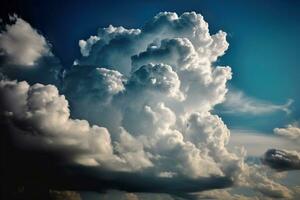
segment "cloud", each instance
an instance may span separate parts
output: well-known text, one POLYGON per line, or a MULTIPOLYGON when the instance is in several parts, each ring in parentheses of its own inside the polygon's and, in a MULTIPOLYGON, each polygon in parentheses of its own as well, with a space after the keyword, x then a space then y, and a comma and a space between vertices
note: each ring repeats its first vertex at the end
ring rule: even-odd
POLYGON ((280 171, 285 170, 299 170, 300 168, 300 153, 296 151, 281 150, 275 149, 269 149, 264 155, 262 159, 263 163, 271 167, 272 168, 280 171))
POLYGON ((221 111, 222 113, 237 114, 235 115, 243 114, 260 115, 267 114, 275 112, 282 111, 288 114, 291 112, 289 108, 293 101, 293 100, 289 99, 285 104, 280 105, 265 101, 246 96, 242 91, 232 90, 230 90, 226 95, 226 99, 222 104, 221 111))
MULTIPOLYGON (((248 166, 244 161, 245 152, 233 152, 227 148, 231 133, 220 117, 211 113, 215 106, 223 102, 228 89, 226 84, 231 78, 231 68, 227 66, 215 66, 214 63, 227 49, 226 33, 221 31, 211 35, 207 24, 201 15, 194 12, 184 13, 179 17, 176 13, 162 12, 157 15, 140 29, 129 29, 111 26, 99 30, 97 35, 79 42, 82 54, 70 69, 65 69, 62 76, 61 84, 53 83, 52 72, 31 74, 29 83, 21 80, 29 77, 18 78, 25 68, 14 74, 3 71, 6 77, 0 81, 1 107, 1 123, 12 137, 15 146, 38 157, 39 154, 56 157, 52 163, 55 167, 45 174, 31 177, 40 177, 52 187, 68 190, 93 190, 101 192, 112 189, 135 192, 167 193, 180 196, 190 193, 242 184, 266 195, 274 197, 290 197, 290 191, 284 185, 274 182, 257 167, 248 166), (55 177, 61 181, 55 182, 55 177)), ((59 66, 36 62, 37 69, 52 69, 56 71, 59 66)), ((40 158, 39 166, 43 169, 44 158, 40 158)))
POLYGON ((274 129, 274 133, 280 137, 289 140, 292 145, 291 145, 287 146, 286 148, 290 149, 294 149, 294 151, 284 149, 270 149, 265 153, 263 158, 262 159, 266 165, 270 166, 272 168, 279 170, 279 171, 284 170, 299 170, 300 168, 300 157, 299 148, 297 148, 298 147, 300 143, 300 129, 297 122, 288 125, 284 128, 276 128, 274 129), (295 147, 291 146, 293 145, 297 146, 295 147))
POLYGON ((4 29, 0 33, 0 76, 21 81, 26 81, 32 84, 36 83, 53 84, 57 86, 60 84, 60 72, 62 69, 59 59, 54 56, 51 51, 51 45, 46 40, 44 36, 43 36, 28 23, 16 15, 9 17, 12 24, 6 25, 4 29))
POLYGON ((154 65, 152 64, 147 64, 149 65, 144 65, 142 66, 137 70, 133 73, 128 84, 129 89, 145 91, 148 90, 161 91, 171 97, 182 99, 182 95, 180 91, 180 81, 176 72, 173 71, 171 66, 167 65, 159 64, 154 65))
POLYGON ((253 199, 255 200, 259 200, 260 198, 256 196, 252 196, 250 197, 239 194, 232 194, 230 190, 226 189, 222 189, 224 190, 215 190, 205 191, 198 194, 197 197, 199 199, 213 199, 220 200, 224 199, 229 200, 249 200, 253 199))
POLYGON ((122 127, 128 136, 133 135, 132 141, 144 148, 145 153, 152 162, 152 170, 157 174, 168 174, 174 176, 182 175, 191 177, 195 177, 227 174, 227 166, 222 169, 216 164, 223 161, 222 156, 235 160, 239 159, 227 151, 225 146, 228 141, 228 132, 227 128, 218 117, 212 115, 209 111, 214 105, 222 101, 226 92, 226 81, 231 78, 230 68, 221 66, 213 67, 212 62, 216 60, 218 56, 222 55, 228 47, 226 40, 226 33, 221 31, 214 35, 209 34, 208 27, 202 16, 193 12, 184 14, 180 16, 174 13, 165 12, 157 15, 141 29, 128 29, 110 26, 99 30, 97 34, 86 41, 80 40, 80 46, 83 52, 82 57, 76 60, 76 64, 72 69, 65 72, 64 85, 64 91, 71 104, 74 117, 87 119, 91 122, 107 127, 113 140, 120 138, 116 127, 122 127), (102 87, 107 84, 99 81, 102 75, 96 72, 99 67, 120 73, 115 81, 124 88, 113 94, 108 92, 103 88, 98 93, 94 83, 102 87), (221 129, 206 132, 201 135, 208 140, 216 140, 215 148, 211 147, 209 154, 204 140, 200 145, 191 140, 205 128, 204 123, 196 129, 187 128, 187 124, 197 124, 196 120, 207 120, 214 121, 214 124, 221 129), (190 138, 186 137, 183 131, 188 132, 190 138), (81 88, 80 92, 73 88, 81 88), (224 138, 217 137, 224 134, 224 138), (216 155, 221 155, 215 160, 216 155), (176 155, 173 159, 170 155, 176 155), (83 112, 82 107, 86 108, 83 112))
POLYGON ((54 200, 80 200, 82 199, 79 193, 74 191, 50 191, 50 198, 54 200))
POLYGON ((69 112, 68 103, 63 95, 59 95, 57 88, 51 85, 47 85, 37 84, 30 86, 25 82, 7 81, 3 79, 0 83, 1 105, 1 118, 6 120, 14 128, 13 133, 17 135, 22 143, 30 149, 47 149, 50 151, 62 151, 66 150, 71 152, 66 159, 67 160, 89 165, 99 165, 107 159, 114 159, 112 149, 110 136, 106 128, 95 126, 90 126, 88 122, 84 120, 74 120, 69 118, 69 112))
POLYGON ((74 100, 78 101, 85 98, 85 101, 97 101, 103 104, 107 102, 114 95, 124 90, 124 84, 125 78, 122 74, 117 71, 104 68, 98 68, 86 66, 84 67, 75 67, 72 71, 65 75, 63 89, 70 99, 74 99, 74 100), (87 93, 89 97, 85 97, 87 93))
POLYGON ((28 66, 29 67, 35 65, 39 58, 50 53, 48 45, 45 38, 41 35, 27 23, 27 22, 15 15, 10 17, 14 24, 5 26, 5 30, 1 31, 0 36, 0 56, 4 58, 8 64, 28 66))
POLYGON ((292 141, 298 143, 296 144, 300 144, 300 129, 298 123, 293 123, 295 124, 290 124, 288 125, 284 128, 276 128, 274 129, 274 133, 280 136, 288 139, 292 141))
POLYGON ((259 192, 267 197, 269 197, 275 199, 275 198, 292 199, 294 194, 292 190, 285 186, 273 180, 273 178, 271 177, 273 173, 271 172, 267 169, 261 166, 253 165, 255 166, 247 166, 245 172, 244 182, 240 183, 243 185, 250 187, 259 192))
POLYGON ((229 149, 231 146, 231 150, 233 150, 233 147, 238 146, 242 146, 246 149, 247 153, 248 156, 257 157, 261 157, 261 155, 269 149, 271 148, 280 149, 291 149, 300 150, 299 145, 296 144, 289 140, 286 140, 278 136, 275 136, 271 134, 262 133, 253 131, 254 130, 241 130, 231 129, 231 136, 229 142, 229 149))

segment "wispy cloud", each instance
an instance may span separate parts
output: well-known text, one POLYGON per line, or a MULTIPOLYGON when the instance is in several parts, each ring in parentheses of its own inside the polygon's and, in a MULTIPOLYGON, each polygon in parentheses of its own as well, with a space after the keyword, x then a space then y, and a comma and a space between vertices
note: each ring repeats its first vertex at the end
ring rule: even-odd
POLYGON ((290 106, 293 102, 293 100, 289 98, 285 104, 275 104, 271 102, 266 101, 247 96, 244 92, 237 90, 231 90, 226 94, 226 99, 222 105, 221 111, 222 113, 239 114, 243 114, 260 115, 267 114, 280 111, 284 112, 287 114, 291 113, 290 106))

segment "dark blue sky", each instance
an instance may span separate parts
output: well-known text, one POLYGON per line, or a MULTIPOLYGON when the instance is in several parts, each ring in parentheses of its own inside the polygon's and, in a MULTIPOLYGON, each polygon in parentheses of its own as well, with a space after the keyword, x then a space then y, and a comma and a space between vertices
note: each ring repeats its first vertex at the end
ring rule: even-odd
POLYGON ((129 1, 98 1, 94 0, 82 1, 66 1, 55 0, 51 1, 9 1, 1 7, 1 16, 5 17, 9 13, 16 13, 41 32, 49 41, 52 45, 54 54, 59 57, 65 67, 70 66, 74 59, 79 56, 78 39, 85 39, 91 35, 95 35, 98 27, 105 27, 111 24, 117 26, 121 25, 128 28, 138 28, 160 11, 173 11, 179 14, 185 11, 195 11, 202 14, 209 24, 211 34, 221 29, 228 33, 229 49, 226 54, 218 62, 232 67, 234 75, 230 84, 234 87, 239 89, 249 96, 279 104, 285 103, 288 98, 294 99, 291 114, 287 116, 283 113, 260 117, 237 117, 223 115, 224 120, 231 126, 243 126, 247 128, 268 131, 272 130, 276 126, 281 126, 300 118, 300 96, 299 92, 300 78, 300 68, 299 64, 300 52, 300 25, 300 1, 277 0, 269 1, 256 0, 246 1, 232 0, 228 1, 216 0, 183 1, 175 0, 165 1, 143 0, 129 1))

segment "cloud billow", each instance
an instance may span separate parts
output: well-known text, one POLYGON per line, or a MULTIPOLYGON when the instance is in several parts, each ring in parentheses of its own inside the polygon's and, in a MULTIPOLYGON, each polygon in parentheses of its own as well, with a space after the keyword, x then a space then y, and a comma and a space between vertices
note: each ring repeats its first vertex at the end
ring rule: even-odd
MULTIPOLYGON (((228 134, 227 127, 222 125, 221 119, 209 113, 215 104, 222 102, 226 93, 226 81, 231 78, 230 67, 213 67, 212 62, 225 52, 228 46, 225 38, 227 34, 221 31, 214 35, 210 36, 207 24, 201 15, 194 13, 185 13, 179 17, 174 13, 165 12, 157 15, 141 29, 128 29, 110 26, 99 30, 98 35, 84 42, 80 42, 82 48, 88 47, 82 57, 77 60, 74 70, 88 66, 102 67, 114 71, 118 71, 124 76, 115 81, 115 85, 123 83, 124 89, 115 94, 105 92, 102 97, 91 98, 95 93, 90 91, 90 87, 77 94, 81 99, 77 101, 73 100, 77 90, 65 88, 65 92, 71 96, 69 100, 72 106, 74 102, 74 116, 79 118, 83 117, 108 128, 113 138, 118 138, 118 131, 114 127, 121 127, 136 140, 141 143, 145 152, 144 159, 151 161, 154 173, 160 174, 167 172, 174 175, 184 175, 194 177, 217 175, 226 175, 226 170, 218 168, 218 163, 223 161, 222 157, 215 159, 215 151, 222 152, 223 156, 232 159, 237 159, 228 152, 225 147, 227 139, 221 135, 228 134), (216 129, 210 132, 202 133, 203 126, 192 130, 184 130, 196 122, 190 121, 190 115, 211 116, 215 121, 216 129), (217 144, 209 152, 204 145, 196 144, 183 132, 188 131, 196 138, 204 134, 212 140, 220 140, 221 145, 217 144), (118 119, 113 122, 107 122, 99 117, 107 114, 106 107, 112 107, 115 113, 110 113, 113 119, 118 119), (87 114, 81 114, 79 109, 84 106, 87 114), (111 100, 104 106, 101 98, 111 100), (163 140, 168 146, 160 146, 163 140), (178 155, 171 160, 170 155, 178 155), (95 107, 89 105, 100 105, 95 107)), ((65 73, 67 85, 73 80, 80 80, 88 82, 94 82, 94 78, 84 77, 76 78, 72 77, 73 69, 65 73)), ((70 87, 81 88, 86 85, 76 84, 70 87)), ((96 94, 101 95, 101 91, 96 94)), ((117 145, 120 141, 115 141, 117 145)))
POLYGON ((49 54, 49 47, 46 41, 46 39, 30 26, 27 22, 20 18, 15 15, 9 17, 15 23, 12 25, 6 25, 5 31, 1 32, 0 37, 0 56, 4 57, 7 63, 17 65, 23 65, 29 67, 35 65, 36 61, 43 56, 49 54))
MULTIPOLYGON (((162 12, 157 15, 140 29, 129 29, 111 26, 99 30, 97 36, 92 36, 87 40, 80 40, 79 44, 82 56, 74 61, 74 67, 63 72, 61 84, 53 83, 53 79, 40 80, 41 77, 31 74, 29 84, 24 81, 14 81, 4 78, 0 83, 1 105, 1 118, 12 128, 14 137, 19 138, 16 143, 34 151, 48 151, 63 158, 59 164, 75 166, 79 165, 85 170, 97 168, 93 173, 99 175, 95 182, 105 182, 108 175, 108 185, 96 185, 105 189, 118 189, 134 192, 151 192, 176 193, 171 184, 178 184, 177 190, 183 193, 195 192, 209 189, 229 187, 234 184, 248 186, 270 196, 275 192, 277 197, 290 197, 290 192, 285 186, 275 183, 266 176, 262 175, 257 168, 249 166, 244 162, 244 154, 230 152, 226 147, 231 133, 220 117, 211 113, 214 106, 224 101, 227 90, 226 84, 231 78, 231 68, 227 66, 214 66, 213 64, 227 49, 226 33, 221 31, 211 35, 207 24, 201 15, 194 12, 184 13, 179 17, 176 13, 162 12), (143 180, 148 180, 162 187, 152 191, 153 185, 143 184, 143 180), (255 188, 255 179, 261 182, 261 188, 255 188), (116 174, 125 178, 121 180, 116 179, 116 174), (133 181, 134 177, 140 178, 133 181)), ((50 66, 39 65, 34 56, 34 62, 26 63, 18 62, 21 71, 26 64, 41 70, 50 66)), ((11 76, 2 71, 9 79, 18 79, 18 76, 11 76)), ((3 64, 4 68, 11 66, 3 64)))
POLYGON ((9 16, 10 24, 5 25, 3 29, 0 29, 0 76, 5 76, 11 79, 16 79, 20 81, 26 81, 30 83, 41 83, 59 85, 59 74, 62 66, 61 65, 59 59, 54 56, 51 51, 51 46, 44 36, 42 35, 27 22, 16 15, 12 16, 9 16))

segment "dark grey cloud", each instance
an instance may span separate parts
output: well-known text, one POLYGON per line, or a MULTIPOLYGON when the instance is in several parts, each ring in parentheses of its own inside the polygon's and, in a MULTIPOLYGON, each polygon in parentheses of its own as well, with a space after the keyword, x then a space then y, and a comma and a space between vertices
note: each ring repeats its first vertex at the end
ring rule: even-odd
POLYGON ((264 155, 262 159, 262 162, 266 165, 270 166, 272 168, 280 171, 291 170, 299 170, 300 168, 300 153, 296 151, 292 151, 275 149, 269 149, 264 155))

